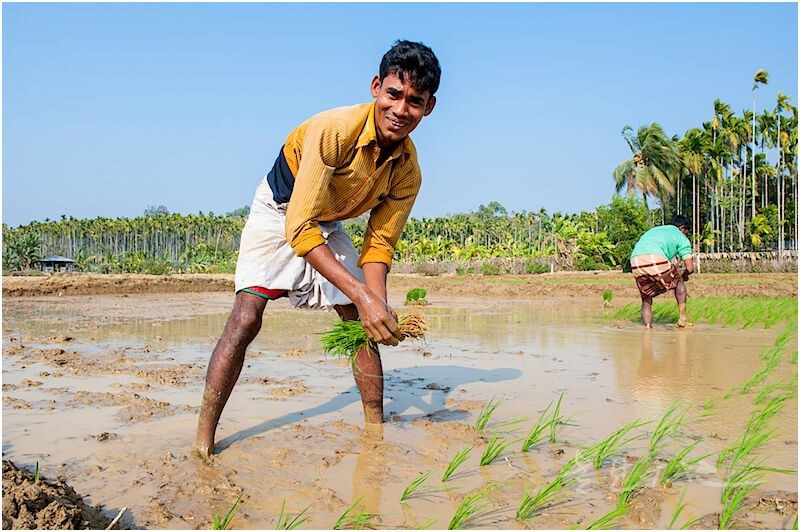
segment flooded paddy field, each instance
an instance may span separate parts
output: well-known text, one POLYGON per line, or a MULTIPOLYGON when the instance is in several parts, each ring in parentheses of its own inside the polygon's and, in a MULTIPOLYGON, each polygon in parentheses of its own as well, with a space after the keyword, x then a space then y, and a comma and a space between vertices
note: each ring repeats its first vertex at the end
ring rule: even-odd
MULTIPOLYGON (((662 322, 649 331, 632 322, 610 318, 601 298, 491 299, 441 294, 429 296, 430 305, 419 309, 432 325, 426 342, 381 349, 385 376, 385 425, 364 427, 359 397, 348 363, 323 356, 318 335, 336 321, 335 314, 292 310, 284 301, 268 305, 261 332, 250 348, 240 380, 226 408, 217 433, 217 455, 208 461, 191 451, 206 365, 233 299, 229 292, 43 296, 3 299, 3 458, 32 471, 37 461, 43 477, 63 476, 90 505, 100 505, 109 519, 127 506, 121 525, 139 528, 210 528, 213 514, 224 514, 241 494, 243 503, 231 522, 234 528, 275 528, 282 504, 292 517, 308 507, 300 528, 330 529, 353 502, 380 528, 447 528, 465 497, 483 488, 480 509, 461 528, 513 529, 586 527, 615 508, 627 474, 648 451, 656 425, 675 402, 686 414, 681 425, 663 438, 642 481, 616 525, 622 528, 668 528, 682 500, 685 505, 673 528, 697 518, 694 528, 717 528, 730 460, 718 464, 719 453, 737 443, 751 415, 781 390, 795 389, 797 334, 783 322, 769 328, 711 325, 701 322, 684 331, 662 322), (557 504, 541 506, 527 521, 516 518, 526 487, 536 493, 568 466, 571 482, 561 490, 557 504), (626 444, 595 467, 592 459, 569 462, 580 452, 636 420, 643 423, 625 435, 626 444), (669 460, 693 443, 689 457, 708 456, 692 466, 692 473, 662 485, 659 480, 669 460), (549 416, 560 397, 561 422, 523 453, 524 438, 547 406, 549 416), (760 371, 782 332, 789 337, 770 371, 744 394, 740 388, 760 371), (487 466, 478 464, 493 435, 509 445, 487 466), (453 456, 468 446, 471 454, 445 483, 440 478, 453 456), (493 400, 497 406, 482 431, 474 427, 482 409, 493 400), (429 471, 431 475, 402 503, 401 497, 408 484, 429 471)), ((773 433, 751 455, 766 460, 762 465, 791 472, 763 472, 763 483, 750 492, 729 526, 770 529, 791 527, 797 514, 797 398, 792 392, 765 426, 773 433)), ((613 300, 614 308, 634 300, 613 300)))

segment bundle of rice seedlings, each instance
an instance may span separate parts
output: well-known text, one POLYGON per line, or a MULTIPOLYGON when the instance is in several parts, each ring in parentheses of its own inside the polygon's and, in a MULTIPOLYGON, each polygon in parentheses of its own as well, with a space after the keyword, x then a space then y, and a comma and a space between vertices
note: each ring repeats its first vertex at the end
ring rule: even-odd
MULTIPOLYGON (((324 352, 333 356, 344 357, 354 360, 357 353, 361 348, 369 346, 376 347, 375 342, 369 338, 360 321, 342 321, 337 323, 327 332, 322 335, 321 341, 324 352)), ((405 338, 423 339, 428 331, 428 324, 424 317, 415 311, 399 317, 398 324, 401 332, 405 338)))

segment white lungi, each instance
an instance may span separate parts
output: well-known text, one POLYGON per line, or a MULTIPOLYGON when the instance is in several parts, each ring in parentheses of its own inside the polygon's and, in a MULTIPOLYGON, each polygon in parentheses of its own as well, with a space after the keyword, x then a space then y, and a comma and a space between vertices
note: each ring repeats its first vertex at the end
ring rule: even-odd
MULTIPOLYGON (((287 290, 292 306, 327 310, 336 305, 346 305, 352 303, 345 294, 320 274, 303 258, 296 255, 286 239, 285 230, 287 204, 276 204, 266 177, 258 185, 247 222, 243 228, 235 276, 235 288, 237 292, 245 288, 256 286, 274 290, 287 290)), ((319 228, 338 261, 360 281, 364 282, 363 273, 357 265, 359 255, 340 222, 320 223, 319 228)))

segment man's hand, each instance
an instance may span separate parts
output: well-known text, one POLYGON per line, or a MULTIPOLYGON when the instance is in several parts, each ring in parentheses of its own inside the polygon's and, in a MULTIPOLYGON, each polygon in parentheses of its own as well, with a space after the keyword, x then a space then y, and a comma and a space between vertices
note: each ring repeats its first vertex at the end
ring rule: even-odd
POLYGON ((362 325, 370 338, 375 341, 382 344, 395 346, 404 338, 399 329, 396 312, 382 299, 365 286, 357 298, 352 300, 357 308, 362 325))
POLYGON ((690 274, 688 270, 683 270, 682 274, 682 278, 685 282, 688 281, 690 274))

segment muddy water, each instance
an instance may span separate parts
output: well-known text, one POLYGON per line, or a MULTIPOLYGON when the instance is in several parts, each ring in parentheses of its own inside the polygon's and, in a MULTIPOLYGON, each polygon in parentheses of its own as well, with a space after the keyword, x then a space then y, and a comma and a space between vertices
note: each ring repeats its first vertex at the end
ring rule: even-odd
MULTIPOLYGON (((676 399, 689 408, 688 422, 676 436, 668 439, 660 457, 669 458, 691 442, 701 440, 692 455, 717 453, 737 438, 753 408, 753 394, 727 393, 759 371, 762 351, 773 343, 780 330, 701 325, 681 331, 662 323, 650 332, 628 323, 612 323, 595 301, 480 302, 464 299, 439 299, 423 309, 432 326, 427 343, 383 348, 388 423, 379 427, 363 426, 359 397, 347 364, 321 355, 317 335, 336 320, 334 315, 290 310, 283 302, 270 306, 217 432, 219 454, 208 463, 190 452, 206 362, 225 321, 230 297, 224 294, 114 296, 12 299, 4 301, 3 366, 3 454, 23 466, 39 461, 44 476, 62 474, 93 504, 103 504, 112 517, 121 506, 128 506, 127 523, 138 527, 207 528, 214 513, 224 513, 241 492, 245 502, 234 523, 237 528, 273 528, 283 500, 292 513, 311 505, 304 528, 329 528, 357 497, 365 511, 378 514, 383 528, 415 528, 433 518, 432 528, 446 528, 457 505, 469 491, 496 481, 502 486, 488 497, 492 504, 467 525, 476 528, 522 528, 513 516, 525 485, 542 486, 582 447, 600 440, 629 421, 658 419, 676 399), (555 443, 545 442, 522 454, 516 442, 492 464, 481 468, 477 462, 492 432, 505 431, 508 442, 523 437, 537 415, 563 392, 562 414, 570 418, 555 443), (475 446, 469 459, 444 488, 438 478, 453 455, 467 445, 475 446), (493 397, 503 399, 483 434, 472 429, 481 407, 493 397), (400 495, 412 479, 431 470, 427 488, 401 505, 400 495), (528 420, 500 428, 497 424, 523 417, 528 420)), ((639 430, 642 436, 598 471, 583 465, 568 500, 527 523, 532 528, 568 528, 578 523, 584 526, 613 508, 621 479, 646 448, 652 424, 639 430)), ((722 480, 714 455, 700 463, 696 477, 662 489, 654 479, 636 498, 623 526, 634 528, 666 528, 685 486, 688 504, 679 522, 720 511, 722 480)), ((746 515, 747 526, 778 529, 792 523, 796 510, 797 475, 771 474, 758 494, 767 502, 746 515)), ((777 436, 758 451, 772 467, 797 470, 797 402, 793 399, 773 421, 777 436)), ((796 369, 787 356, 766 382, 785 381, 796 369)))

